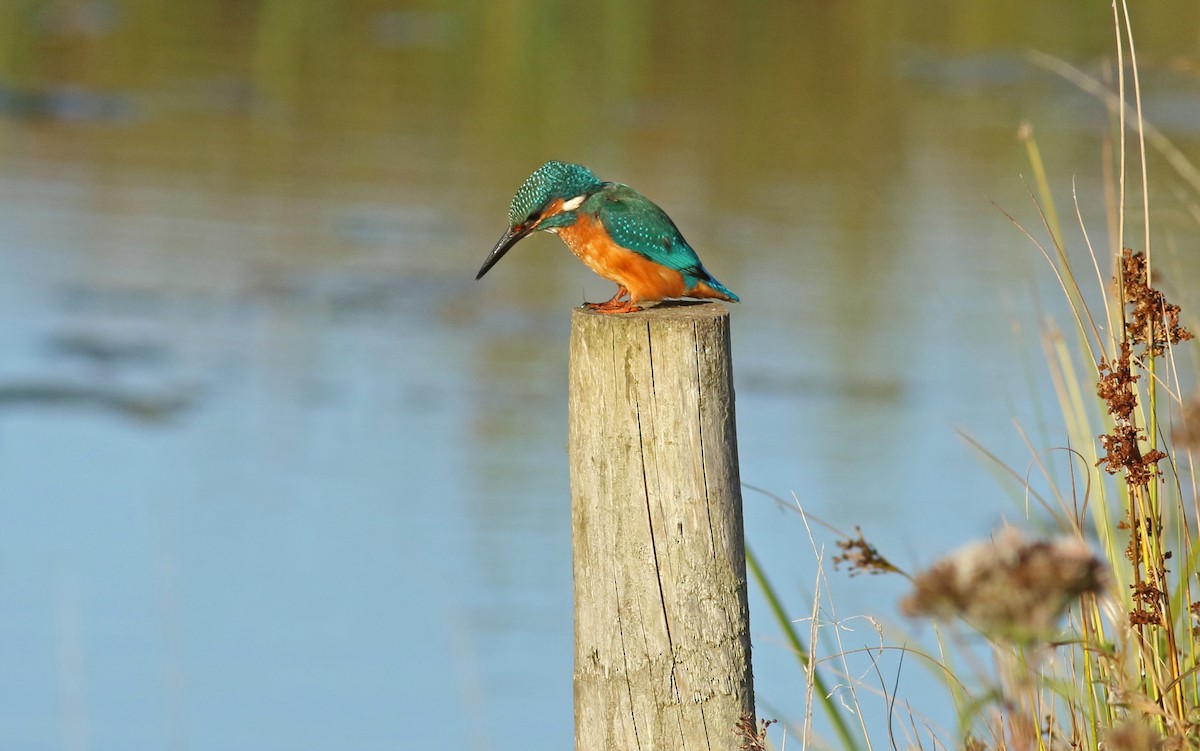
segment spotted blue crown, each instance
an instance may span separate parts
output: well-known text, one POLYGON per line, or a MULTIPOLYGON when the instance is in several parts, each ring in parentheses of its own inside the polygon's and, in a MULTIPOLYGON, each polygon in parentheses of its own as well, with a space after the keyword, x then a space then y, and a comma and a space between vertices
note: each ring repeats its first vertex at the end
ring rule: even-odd
POLYGON ((511 227, 525 221, 531 214, 547 205, 556 199, 568 199, 593 192, 601 188, 601 181, 585 166, 555 161, 549 161, 532 173, 522 184, 512 199, 509 211, 509 222, 511 227))

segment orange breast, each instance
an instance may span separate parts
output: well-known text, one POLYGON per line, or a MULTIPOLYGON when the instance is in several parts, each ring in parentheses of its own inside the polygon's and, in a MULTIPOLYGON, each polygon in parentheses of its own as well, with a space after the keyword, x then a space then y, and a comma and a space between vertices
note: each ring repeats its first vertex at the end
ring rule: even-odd
POLYGON ((653 262, 634 252, 612 242, 596 219, 587 215, 581 215, 578 221, 572 226, 560 229, 558 233, 573 253, 597 274, 626 288, 633 303, 679 297, 689 294, 685 289, 683 276, 680 272, 653 262))

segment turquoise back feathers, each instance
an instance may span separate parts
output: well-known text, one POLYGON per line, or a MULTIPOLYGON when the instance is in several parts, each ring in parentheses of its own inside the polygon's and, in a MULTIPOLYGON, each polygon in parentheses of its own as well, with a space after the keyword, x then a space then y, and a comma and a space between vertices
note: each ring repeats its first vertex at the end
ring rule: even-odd
POLYGON ((684 276, 686 286, 691 289, 699 282, 704 282, 734 301, 739 301, 738 296, 712 277, 702 265, 696 253, 686 241, 674 223, 662 209, 637 191, 623 184, 604 183, 602 189, 583 203, 579 210, 596 214, 614 242, 652 261, 680 272, 684 276))

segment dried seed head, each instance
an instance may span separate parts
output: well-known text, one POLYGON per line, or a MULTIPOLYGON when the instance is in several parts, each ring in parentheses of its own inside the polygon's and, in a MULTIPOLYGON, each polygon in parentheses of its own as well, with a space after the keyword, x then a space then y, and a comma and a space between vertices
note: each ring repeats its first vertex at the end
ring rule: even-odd
POLYGON ((1151 357, 1162 355, 1168 345, 1173 345, 1193 338, 1192 333, 1182 327, 1179 322, 1181 307, 1167 302, 1163 293, 1154 288, 1149 274, 1148 261, 1144 253, 1124 248, 1120 260, 1120 279, 1125 291, 1126 306, 1131 309, 1126 311, 1126 327, 1133 342, 1145 345, 1146 354, 1151 357))
POLYGON ((762 720, 759 726, 755 726, 755 719, 753 713, 744 713, 735 725, 735 733, 741 741, 739 747, 748 751, 764 751, 767 747, 767 731, 769 726, 778 721, 772 719, 762 720))
POLYGON ((880 554, 876 548, 866 540, 860 527, 856 527, 856 537, 839 540, 836 544, 843 552, 833 557, 835 568, 844 563, 849 567, 851 576, 863 573, 877 574, 884 573, 892 573, 900 571, 890 561, 880 554))
POLYGON ((1123 723, 1106 729, 1101 733, 1102 747, 1107 751, 1157 751, 1164 747, 1164 738, 1145 721, 1131 719, 1123 723))
POLYGON ((914 578, 915 590, 900 602, 901 609, 906 615, 942 618, 960 617, 986 634, 1025 641, 1046 635, 1080 594, 1101 592, 1107 580, 1107 564, 1095 557, 1081 540, 1071 537, 1048 540, 1027 540, 1014 528, 1005 528, 990 541, 971 544, 941 560, 914 578))

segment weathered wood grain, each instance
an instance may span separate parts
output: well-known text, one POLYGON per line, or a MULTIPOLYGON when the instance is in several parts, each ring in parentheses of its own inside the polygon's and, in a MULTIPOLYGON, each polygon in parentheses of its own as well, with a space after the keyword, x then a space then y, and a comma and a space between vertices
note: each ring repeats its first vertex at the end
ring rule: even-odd
POLYGON ((577 308, 572 317, 569 387, 569 439, 573 532, 575 629, 575 718, 577 751, 738 749, 735 727, 742 715, 754 713, 743 530, 737 456, 728 313, 719 303, 659 307, 637 314, 605 316, 577 308))

